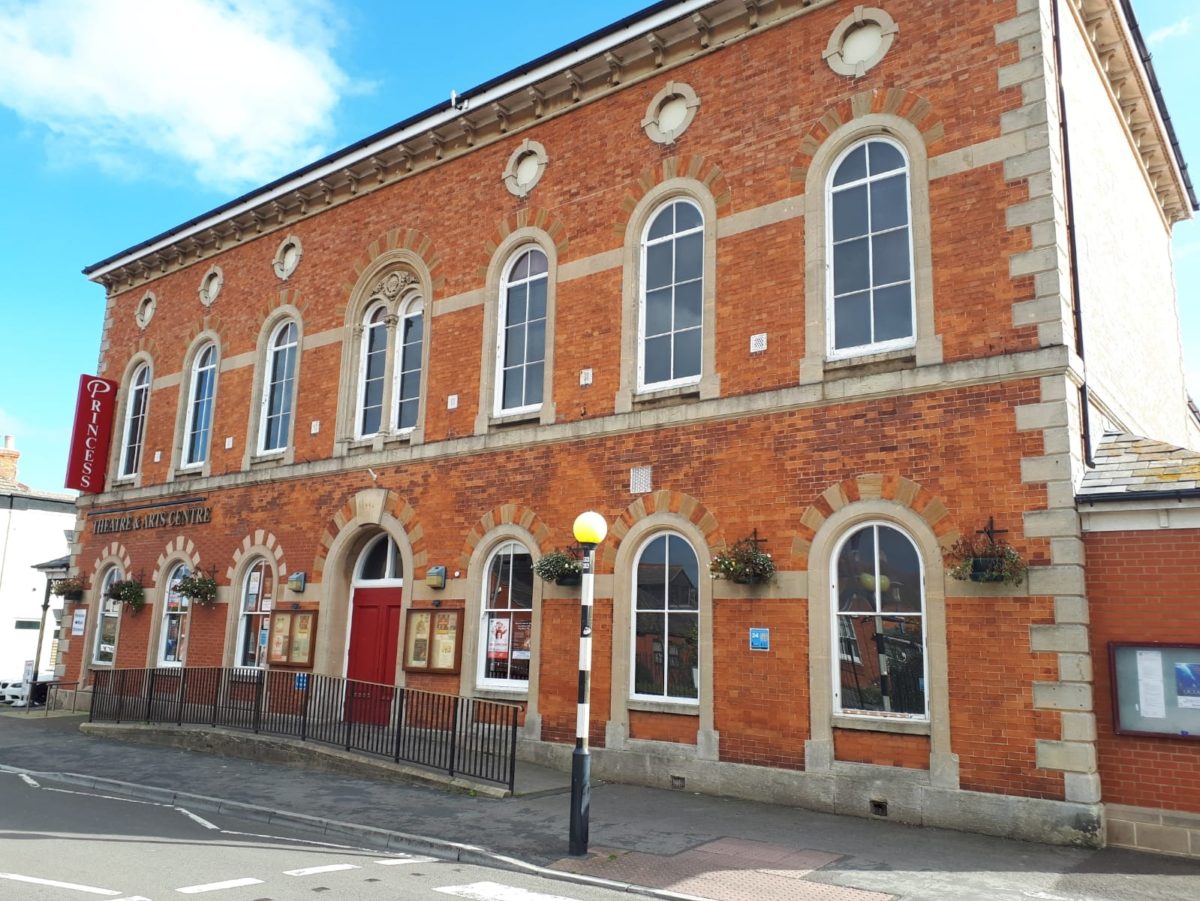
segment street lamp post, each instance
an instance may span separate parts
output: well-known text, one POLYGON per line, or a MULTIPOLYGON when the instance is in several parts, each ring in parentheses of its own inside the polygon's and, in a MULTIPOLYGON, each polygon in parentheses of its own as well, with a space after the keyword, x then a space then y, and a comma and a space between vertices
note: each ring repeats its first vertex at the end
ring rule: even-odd
POLYGON ((590 510, 579 515, 574 522, 573 531, 575 539, 584 551, 582 566, 580 640, 576 742, 572 762, 569 851, 572 856, 582 856, 587 854, 590 810, 590 757, 588 748, 590 712, 590 683, 593 603, 594 597, 594 552, 597 545, 604 540, 608 527, 603 516, 590 510))

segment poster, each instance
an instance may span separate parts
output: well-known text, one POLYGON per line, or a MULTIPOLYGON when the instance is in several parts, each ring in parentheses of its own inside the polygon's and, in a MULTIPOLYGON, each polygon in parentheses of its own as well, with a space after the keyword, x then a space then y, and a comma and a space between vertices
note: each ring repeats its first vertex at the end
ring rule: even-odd
POLYGON ((431 613, 423 611, 412 611, 410 613, 406 639, 407 643, 405 659, 405 666, 415 668, 426 668, 429 664, 429 638, 431 613))
POLYGON ((508 660, 511 637, 510 620, 506 617, 493 616, 488 626, 488 658, 496 660, 508 660))
POLYGON ((457 628, 457 614, 445 613, 437 613, 435 619, 433 640, 434 656, 432 667, 436 669, 453 670, 456 664, 457 628))
POLYGON ((287 662, 290 619, 289 614, 276 614, 273 618, 271 633, 271 642, 269 655, 272 662, 278 662, 283 663, 287 662))
POLYGON ((1164 682, 1162 670, 1162 652, 1153 650, 1137 650, 1137 663, 1139 706, 1141 717, 1157 719, 1166 717, 1164 682))
POLYGON ((247 592, 251 596, 256 596, 260 593, 261 577, 261 573, 257 567, 250 573, 247 592))
POLYGON ((86 609, 76 609, 73 614, 71 633, 72 636, 82 636, 84 633, 87 613, 86 609))
POLYGON ((514 619, 512 626, 512 660, 529 660, 531 655, 532 619, 514 619))
POLYGON ((1177 701, 1178 707, 1188 709, 1200 709, 1200 664, 1196 663, 1175 662, 1175 670, 1177 701))
POLYGON ((291 647, 288 661, 293 664, 303 665, 308 663, 311 655, 311 647, 313 614, 307 613, 293 615, 293 622, 291 647))

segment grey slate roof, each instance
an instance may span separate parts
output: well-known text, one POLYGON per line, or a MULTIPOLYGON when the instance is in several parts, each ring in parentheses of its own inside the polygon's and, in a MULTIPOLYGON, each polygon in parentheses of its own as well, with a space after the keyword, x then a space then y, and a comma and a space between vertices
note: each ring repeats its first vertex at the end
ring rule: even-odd
POLYGON ((1104 435, 1094 455, 1095 467, 1086 473, 1078 493, 1079 498, 1128 494, 1200 492, 1200 452, 1126 433, 1109 433, 1104 435))

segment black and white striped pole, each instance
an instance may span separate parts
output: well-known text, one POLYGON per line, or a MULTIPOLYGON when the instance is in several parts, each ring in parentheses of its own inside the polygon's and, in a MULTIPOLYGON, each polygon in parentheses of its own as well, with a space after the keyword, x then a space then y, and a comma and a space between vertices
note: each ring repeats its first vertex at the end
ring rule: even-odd
POLYGON ((596 546, 604 540, 607 532, 607 523, 602 515, 591 511, 578 515, 573 526, 573 535, 584 552, 582 568, 578 695, 576 741, 572 762, 569 851, 572 856, 585 856, 588 849, 590 805, 590 757, 588 748, 590 713, 590 680, 592 641, 592 617, 594 594, 594 553, 596 546))

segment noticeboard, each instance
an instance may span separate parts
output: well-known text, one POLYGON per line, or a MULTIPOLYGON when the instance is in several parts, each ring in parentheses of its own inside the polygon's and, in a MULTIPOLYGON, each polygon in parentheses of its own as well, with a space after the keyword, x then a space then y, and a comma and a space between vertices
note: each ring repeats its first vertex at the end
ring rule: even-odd
POLYGON ((1110 642, 1109 649, 1115 733, 1126 735, 1147 735, 1200 740, 1200 644, 1183 644, 1110 642))

